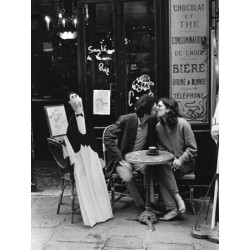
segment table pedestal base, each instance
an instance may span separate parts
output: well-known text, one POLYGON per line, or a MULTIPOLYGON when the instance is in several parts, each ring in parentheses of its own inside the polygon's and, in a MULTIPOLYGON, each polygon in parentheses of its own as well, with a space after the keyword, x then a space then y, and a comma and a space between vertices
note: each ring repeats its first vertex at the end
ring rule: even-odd
POLYGON ((150 206, 150 181, 151 173, 151 166, 159 166, 163 164, 168 164, 168 163, 173 161, 174 157, 174 155, 173 154, 166 151, 159 151, 159 155, 149 155, 147 154, 147 150, 137 150, 139 151, 134 151, 126 154, 125 156, 125 160, 130 163, 138 163, 146 165, 145 174, 146 198, 146 202, 145 211, 141 213, 138 217, 129 219, 130 220, 135 220, 148 225, 148 228, 151 232, 155 230, 154 226, 153 225, 157 220, 155 213, 153 213, 152 209, 150 206))
POLYGON ((156 230, 155 229, 153 225, 153 223, 157 222, 157 218, 155 214, 153 212, 151 208, 147 208, 146 206, 146 210, 139 215, 138 220, 140 222, 148 225, 148 230, 152 232, 152 231, 156 230))

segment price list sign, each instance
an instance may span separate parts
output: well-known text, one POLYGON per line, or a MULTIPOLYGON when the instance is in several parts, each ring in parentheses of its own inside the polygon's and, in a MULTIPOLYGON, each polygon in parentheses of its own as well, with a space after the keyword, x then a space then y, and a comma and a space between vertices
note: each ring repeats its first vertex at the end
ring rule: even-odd
POLYGON ((178 102, 181 113, 185 119, 194 124, 207 124, 209 116, 208 111, 209 103, 209 17, 208 8, 209 10, 208 0, 171 0, 170 3, 170 65, 170 96, 178 102))

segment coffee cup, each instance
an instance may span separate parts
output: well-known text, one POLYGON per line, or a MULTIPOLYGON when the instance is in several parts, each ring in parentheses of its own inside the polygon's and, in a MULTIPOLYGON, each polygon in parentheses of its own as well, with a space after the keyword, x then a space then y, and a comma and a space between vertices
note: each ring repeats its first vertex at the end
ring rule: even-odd
POLYGON ((158 153, 158 148, 154 146, 150 146, 148 149, 148 152, 151 153, 158 153))

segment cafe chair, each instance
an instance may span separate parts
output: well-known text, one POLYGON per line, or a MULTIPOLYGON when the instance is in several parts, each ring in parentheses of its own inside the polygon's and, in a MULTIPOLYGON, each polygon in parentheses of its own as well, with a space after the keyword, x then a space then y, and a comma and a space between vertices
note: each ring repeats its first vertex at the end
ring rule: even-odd
POLYGON ((54 139, 50 138, 47 138, 47 141, 49 149, 56 163, 60 170, 62 182, 61 188, 61 192, 59 198, 57 210, 57 214, 59 214, 61 204, 62 205, 70 206, 71 208, 70 213, 71 211, 71 225, 73 222, 73 216, 75 211, 79 208, 79 204, 75 204, 75 199, 77 195, 75 188, 74 169, 73 165, 70 165, 69 158, 68 156, 65 160, 63 155, 62 144, 58 141, 54 139), (65 189, 68 185, 71 185, 71 201, 72 202, 68 203, 63 202, 63 196, 65 189))
MULTIPOLYGON (((112 211, 114 211, 114 204, 122 198, 129 195, 129 193, 124 182, 122 182, 122 180, 117 173, 112 173, 110 177, 107 180, 107 185, 109 190, 110 188, 111 196, 111 203, 112 211), (117 188, 120 188, 119 193, 117 189, 117 188)), ((112 125, 113 124, 111 124, 104 129, 102 137, 102 143, 103 155, 105 163, 106 163, 106 153, 107 155, 106 148, 104 142, 104 138, 106 133, 108 130, 112 125)), ((143 174, 139 172, 135 171, 133 172, 133 176, 137 183, 142 183, 143 185, 143 174)))
POLYGON ((196 173, 192 172, 191 173, 180 176, 176 178, 179 187, 184 186, 186 187, 188 191, 185 191, 181 192, 181 195, 185 195, 185 194, 189 193, 189 201, 192 208, 192 211, 194 215, 196 214, 194 202, 194 188, 195 174, 196 173))

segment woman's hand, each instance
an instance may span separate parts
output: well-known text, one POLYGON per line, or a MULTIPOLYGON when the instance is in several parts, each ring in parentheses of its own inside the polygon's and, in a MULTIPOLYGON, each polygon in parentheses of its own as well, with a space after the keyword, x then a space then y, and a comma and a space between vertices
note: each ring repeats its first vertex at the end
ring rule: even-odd
POLYGON ((175 171, 178 170, 183 169, 183 166, 180 160, 178 159, 174 159, 172 168, 174 172, 175 171))

